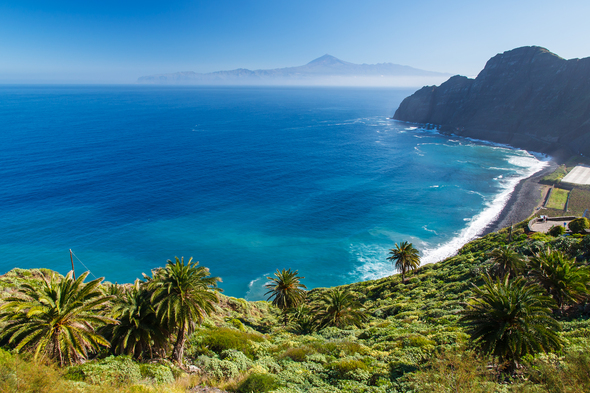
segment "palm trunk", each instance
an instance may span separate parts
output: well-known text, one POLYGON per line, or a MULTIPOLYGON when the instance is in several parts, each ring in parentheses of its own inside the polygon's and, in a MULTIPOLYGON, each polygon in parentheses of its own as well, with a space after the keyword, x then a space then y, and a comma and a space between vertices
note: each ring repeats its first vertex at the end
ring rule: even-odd
POLYGON ((53 348, 55 354, 56 352, 59 360, 60 366, 61 367, 65 366, 64 365, 63 356, 61 348, 57 334, 54 333, 52 340, 53 342, 53 348))
POLYGON ((186 340, 185 326, 183 325, 182 325, 179 330, 173 352, 173 359, 177 361, 180 367, 181 366, 182 368, 183 362, 184 347, 186 340))

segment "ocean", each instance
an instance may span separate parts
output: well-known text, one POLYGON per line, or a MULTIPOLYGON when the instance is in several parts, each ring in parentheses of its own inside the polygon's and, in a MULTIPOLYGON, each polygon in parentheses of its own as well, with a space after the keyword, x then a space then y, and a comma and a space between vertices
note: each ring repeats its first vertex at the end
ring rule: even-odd
POLYGON ((434 263, 448 256, 478 234, 499 214, 517 183, 542 168, 546 163, 528 152, 457 137, 450 137, 390 119, 402 99, 414 91, 406 89, 348 88, 82 86, 3 86, 0 91, 0 274, 14 268, 49 268, 64 274, 71 270, 69 249, 73 249, 76 273, 90 270, 92 276, 119 283, 131 282, 177 256, 197 260, 224 281, 219 285, 227 295, 256 300, 263 299, 266 277, 283 268, 298 270, 308 288, 332 286, 392 275, 395 270, 386 259, 395 242, 410 241, 420 250, 423 263, 434 263))

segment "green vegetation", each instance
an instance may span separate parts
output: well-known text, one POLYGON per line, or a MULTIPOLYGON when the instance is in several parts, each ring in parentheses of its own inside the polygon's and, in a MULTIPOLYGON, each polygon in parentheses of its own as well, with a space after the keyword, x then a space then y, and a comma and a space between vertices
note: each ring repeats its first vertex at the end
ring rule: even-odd
POLYGON ((272 299, 272 304, 280 309, 284 316, 284 324, 286 325, 288 321, 288 314, 289 310, 296 307, 304 301, 306 295, 304 290, 307 287, 300 282, 300 280, 305 278, 298 276, 298 271, 291 271, 291 269, 284 270, 274 273, 275 277, 267 277, 270 282, 264 286, 269 290, 265 295, 270 295, 269 300, 272 299))
POLYGON ((502 278, 508 275, 515 277, 522 271, 525 265, 523 256, 515 251, 509 244, 504 246, 501 246, 491 251, 488 255, 493 265, 492 270, 494 275, 502 278))
POLYGON ((0 319, 5 322, 0 337, 7 340, 17 351, 30 349, 35 358, 43 355, 55 360, 62 366, 77 363, 87 358, 90 352, 99 350, 100 346, 109 347, 109 342, 96 332, 92 325, 104 324, 115 320, 98 312, 101 305, 110 300, 109 296, 104 296, 98 287, 102 279, 97 279, 86 284, 82 284, 89 273, 82 274, 74 281, 71 271, 64 279, 60 280, 52 273, 49 278, 43 276, 43 282, 39 288, 26 283, 12 295, 4 299, 5 303, 0 308, 0 319))
POLYGON ((222 280, 217 277, 211 277, 208 268, 198 266, 198 262, 192 262, 192 258, 185 264, 184 260, 176 257, 174 262, 168 260, 165 268, 154 271, 152 277, 145 276, 147 287, 152 293, 150 301, 153 305, 157 319, 168 332, 175 333, 176 340, 173 351, 173 359, 182 365, 183 363, 184 347, 189 335, 193 332, 196 324, 203 322, 205 316, 210 314, 214 309, 213 305, 218 300, 213 290, 217 290, 217 282, 222 280))
POLYGON ((546 184, 552 185, 560 182, 563 177, 567 174, 568 170, 565 165, 561 165, 553 172, 545 176, 541 179, 541 183, 546 184))
POLYGON ((320 326, 325 327, 333 326, 339 328, 345 328, 351 325, 359 327, 362 326, 362 322, 366 319, 361 308, 361 304, 349 293, 342 289, 336 288, 324 294, 320 299, 314 311, 320 326))
POLYGON ((541 288, 521 277, 510 281, 508 275, 502 280, 498 279, 494 282, 486 276, 484 286, 480 288, 475 288, 475 296, 462 313, 461 321, 465 323, 468 332, 485 354, 497 356, 501 362, 508 362, 508 368, 514 370, 524 355, 560 349, 562 344, 558 334, 560 326, 551 316, 551 307, 553 303, 549 297, 544 296, 541 288))
MULTIPOLYGON (((0 339, 0 391, 96 392, 183 392, 202 384, 233 392, 308 392, 321 393, 358 392, 369 393, 438 391, 449 392, 573 392, 590 390, 590 307, 588 301, 590 238, 582 235, 555 237, 543 234, 527 235, 522 224, 515 226, 510 237, 506 229, 467 243, 456 255, 438 263, 418 267, 408 278, 399 275, 332 288, 316 288, 283 308, 268 302, 250 302, 218 294, 216 279, 200 266, 178 259, 133 285, 83 284, 79 288, 100 289, 92 314, 103 319, 90 321, 86 325, 109 344, 86 349, 87 362, 58 367, 59 359, 48 356, 34 359, 35 347, 22 346, 8 334, 0 339), (181 303, 189 298, 202 299, 190 306, 181 303), (184 335, 184 352, 177 348, 184 335), (182 296, 174 295, 175 288, 180 288, 182 296), (184 286, 176 283, 192 282, 196 285, 184 286)), ((0 278, 1 310, 17 312, 10 299, 23 296, 24 291, 43 293, 50 271, 16 269, 0 278)), ((54 275, 54 285, 72 285, 72 277, 54 275)), ((269 290, 273 290, 286 269, 271 279, 269 290)), ((290 271, 299 290, 304 286, 296 271, 290 271)), ((0 323, 2 333, 13 320, 5 316, 0 323)), ((30 310, 25 305, 18 311, 23 319, 30 310)))
POLYGON ((586 229, 590 228, 590 223, 588 219, 584 217, 583 217, 572 220, 568 225, 569 229, 574 233, 584 233, 586 229))
POLYGON ((559 210, 563 211, 568 197, 569 192, 570 191, 558 188, 554 188, 546 205, 547 208, 559 210))
POLYGON ((578 216, 583 216, 586 210, 590 208, 590 190, 586 190, 579 188, 574 188, 570 193, 569 201, 568 206, 568 214, 572 214, 578 216))
POLYGON ((249 375, 240 386, 237 393, 252 393, 267 392, 276 389, 278 386, 276 379, 273 375, 267 374, 258 374, 254 373, 249 375))
POLYGON ((553 298, 560 309, 569 304, 574 304, 584 299, 588 296, 588 286, 590 283, 590 271, 588 267, 577 263, 575 259, 567 257, 562 251, 547 249, 538 253, 530 259, 530 275, 553 298))
POLYGON ((566 233, 566 230, 564 226, 560 225, 554 225, 549 229, 548 233, 550 236, 557 237, 562 235, 566 233))

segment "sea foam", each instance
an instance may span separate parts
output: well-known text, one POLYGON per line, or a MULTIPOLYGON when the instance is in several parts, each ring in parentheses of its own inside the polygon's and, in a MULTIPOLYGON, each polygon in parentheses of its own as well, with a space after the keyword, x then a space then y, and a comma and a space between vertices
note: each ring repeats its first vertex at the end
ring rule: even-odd
POLYGON ((521 181, 531 176, 540 171, 548 165, 548 162, 537 160, 534 155, 523 151, 524 157, 511 157, 507 160, 510 164, 518 166, 522 168, 519 175, 507 178, 500 178, 498 180, 502 186, 502 191, 491 201, 487 203, 487 207, 469 221, 469 225, 460 231, 456 236, 446 243, 433 246, 429 246, 423 250, 423 255, 421 259, 422 264, 426 264, 438 262, 453 255, 464 245, 478 236, 482 234, 486 227, 496 219, 505 207, 516 187, 521 181))

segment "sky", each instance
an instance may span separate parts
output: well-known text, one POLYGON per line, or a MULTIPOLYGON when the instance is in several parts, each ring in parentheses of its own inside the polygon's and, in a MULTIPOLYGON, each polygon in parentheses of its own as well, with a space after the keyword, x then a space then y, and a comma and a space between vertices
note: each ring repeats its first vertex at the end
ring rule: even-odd
POLYGON ((209 72, 239 68, 267 69, 302 65, 327 53, 348 62, 371 64, 389 62, 427 70, 474 76, 484 67, 486 61, 496 54, 525 45, 540 45, 565 58, 590 57, 590 23, 586 20, 590 14, 590 2, 586 0, 487 1, 437 0, 292 0, 228 1, 144 0, 8 1, 0 0, 0 83, 134 83, 139 76, 182 71, 209 72))

